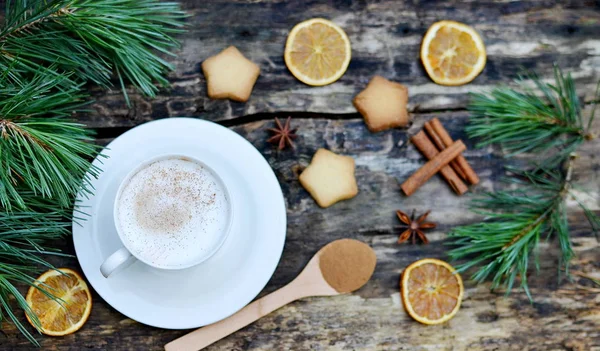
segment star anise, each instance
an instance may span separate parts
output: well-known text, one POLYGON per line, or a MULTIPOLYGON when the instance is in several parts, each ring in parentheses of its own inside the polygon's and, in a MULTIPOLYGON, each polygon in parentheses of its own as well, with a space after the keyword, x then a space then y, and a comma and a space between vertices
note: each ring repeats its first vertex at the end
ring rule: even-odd
POLYGON ((270 143, 278 144, 278 149, 283 150, 288 144, 293 150, 294 146, 292 140, 298 136, 295 133, 297 129, 291 129, 290 122, 292 117, 288 117, 284 125, 282 125, 279 119, 275 117, 276 128, 269 128, 268 131, 275 134, 270 138, 266 141, 270 143))
POLYGON ((431 229, 436 227, 435 223, 428 222, 424 222, 431 211, 430 210, 425 213, 415 220, 415 210, 413 210, 411 217, 399 210, 396 211, 397 215, 400 221, 406 224, 407 229, 399 236, 398 243, 406 242, 410 238, 412 238, 412 243, 415 244, 417 235, 425 245, 429 242, 423 231, 425 229, 431 229))

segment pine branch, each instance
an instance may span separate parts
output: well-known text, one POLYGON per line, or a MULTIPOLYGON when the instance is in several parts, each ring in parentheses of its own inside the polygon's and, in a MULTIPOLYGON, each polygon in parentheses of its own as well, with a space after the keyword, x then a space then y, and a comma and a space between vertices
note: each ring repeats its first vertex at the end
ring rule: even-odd
POLYGON ((168 82, 163 76, 166 71, 172 70, 172 66, 154 52, 171 55, 170 51, 179 45, 171 35, 181 32, 182 20, 186 16, 177 3, 165 3, 154 0, 60 0, 48 1, 38 0, 34 1, 8 1, 6 23, 0 35, 0 70, 13 66, 12 79, 19 79, 18 75, 25 75, 53 68, 52 74, 59 76, 65 73, 74 73, 73 79, 84 82, 91 81, 106 87, 111 86, 110 79, 112 72, 116 73, 126 98, 124 79, 128 80, 145 94, 153 98, 158 90, 154 83, 168 87, 168 82))
MULTIPOLYGON (((449 252, 451 259, 474 258, 459 267, 461 271, 480 264, 484 264, 471 278, 480 283, 492 277, 492 290, 502 286, 510 292, 517 278, 520 278, 522 288, 530 295, 527 283, 529 264, 529 258, 536 248, 543 234, 552 232, 555 223, 567 223, 566 213, 561 210, 564 200, 564 195, 560 190, 560 183, 555 183, 560 175, 552 172, 542 176, 524 173, 522 176, 531 180, 529 185, 521 185, 518 190, 489 193, 474 201, 474 211, 486 217, 483 222, 456 228, 449 235, 456 239, 453 243, 459 246, 449 252)), ((567 265, 572 254, 567 232, 564 261, 567 265)), ((564 230, 559 230, 559 238, 564 238, 564 230)), ((537 267, 537 256, 534 261, 537 267)), ((565 227, 561 224, 560 229, 565 227)))
MULTIPOLYGON (((56 211, 56 205, 50 200, 43 200, 31 192, 23 191, 21 195, 31 209, 24 211, 18 210, 12 213, 0 212, 0 321, 9 320, 33 343, 37 345, 37 341, 22 324, 15 314, 11 300, 15 299, 17 307, 25 311, 33 322, 39 326, 39 320, 28 305, 20 292, 16 289, 15 284, 32 285, 39 265, 50 268, 54 268, 43 259, 41 255, 58 255, 58 251, 44 248, 44 243, 54 240, 60 239, 69 234, 70 223, 65 220, 70 214, 65 210, 56 211)), ((43 285, 37 288, 51 297, 51 292, 44 290, 43 285)))
POLYGON ((81 93, 79 85, 70 85, 70 77, 47 76, 40 72, 24 85, 13 84, 5 85, 0 92, 0 156, 0 197, 0 205, 9 212, 14 208, 25 209, 29 206, 20 193, 23 189, 29 189, 37 196, 54 199, 57 206, 67 208, 71 206, 74 195, 80 188, 84 179, 83 190, 89 193, 88 180, 83 177, 89 171, 92 176, 97 176, 100 170, 90 164, 89 160, 95 156, 100 148, 90 143, 93 135, 81 125, 68 120, 74 110, 80 110, 85 103, 86 95, 81 93))
MULTIPOLYGON (((475 266, 480 266, 472 276, 477 283, 492 279, 492 290, 502 286, 509 294, 518 279, 527 296, 532 299, 528 286, 528 277, 532 254, 535 267, 539 269, 537 247, 542 236, 557 236, 561 252, 560 267, 568 273, 568 265, 574 254, 571 246, 565 198, 572 195, 573 152, 584 142, 591 139, 591 122, 594 117, 593 112, 586 124, 572 78, 555 68, 555 84, 546 84, 533 75, 533 80, 542 98, 530 89, 522 92, 507 88, 496 89, 489 95, 475 94, 469 108, 473 114, 467 130, 470 136, 481 138, 480 147, 496 143, 502 144, 510 153, 507 157, 535 151, 541 157, 527 170, 507 166, 507 170, 513 175, 507 181, 517 185, 515 190, 491 192, 473 201, 473 211, 484 216, 483 222, 456 228, 449 233, 456 247, 448 253, 453 260, 466 259, 470 260, 458 267, 461 272, 475 266)), ((595 232, 600 229, 600 218, 577 200, 595 232)))
POLYGON ((7 1, 6 8, 5 23, 3 29, 0 33, 0 70, 5 71, 7 67, 11 67, 9 78, 16 80, 28 79, 28 75, 44 71, 45 74, 59 77, 64 73, 74 72, 81 80, 89 80, 104 86, 109 86, 110 70, 106 63, 100 62, 88 46, 70 35, 66 30, 59 28, 56 24, 51 22, 68 13, 67 8, 69 1, 16 1, 7 1))
POLYGON ((522 83, 527 77, 535 83, 537 91, 525 88, 521 91, 509 88, 497 88, 489 94, 472 94, 472 101, 469 107, 471 114, 471 124, 465 128, 470 138, 481 138, 478 147, 483 147, 491 144, 500 143, 509 153, 509 157, 528 152, 545 153, 553 153, 552 157, 545 159, 540 166, 555 167, 565 160, 583 142, 590 139, 592 135, 590 131, 591 123, 585 128, 581 112, 582 107, 576 95, 573 79, 570 75, 564 76, 558 67, 554 67, 555 84, 545 84, 534 74, 530 74, 521 78, 522 83))

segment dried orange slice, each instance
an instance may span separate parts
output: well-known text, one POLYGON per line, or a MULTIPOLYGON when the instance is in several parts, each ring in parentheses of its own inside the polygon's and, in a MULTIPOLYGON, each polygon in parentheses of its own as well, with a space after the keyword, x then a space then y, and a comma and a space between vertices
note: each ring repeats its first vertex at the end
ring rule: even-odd
POLYGON ((438 84, 454 86, 468 83, 481 73, 486 63, 486 50, 483 41, 477 32, 471 27, 462 23, 451 21, 440 21, 433 24, 428 30, 423 39, 421 49, 421 60, 430 78, 438 84))
POLYGON ((306 84, 313 86, 323 86, 337 81, 347 70, 351 57, 351 50, 349 38, 341 28, 332 22, 321 18, 315 18, 297 24, 291 31, 287 39, 284 56, 287 67, 295 77, 306 84))
POLYGON ((448 321, 456 314, 459 309, 464 291, 462 279, 453 267, 444 261, 429 258, 420 260, 413 263, 406 268, 402 274, 400 286, 401 295, 404 306, 408 314, 413 318, 421 323, 430 325, 442 323, 448 321))
POLYGON ((60 268, 60 273, 56 270, 49 270, 37 278, 36 285, 57 297, 60 300, 55 300, 49 297, 37 288, 33 286, 29 288, 26 300, 33 312, 38 318, 42 328, 34 323, 26 313, 26 316, 28 321, 41 332, 48 335, 59 336, 70 334, 80 329, 86 322, 90 314, 92 306, 92 301, 90 291, 87 285, 78 273, 68 268, 60 268))

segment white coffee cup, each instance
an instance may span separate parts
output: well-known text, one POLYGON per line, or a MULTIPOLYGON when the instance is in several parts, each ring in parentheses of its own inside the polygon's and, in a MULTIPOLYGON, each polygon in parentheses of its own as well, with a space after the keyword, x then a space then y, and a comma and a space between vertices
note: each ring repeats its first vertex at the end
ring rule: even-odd
POLYGON ((203 162, 192 157, 180 155, 163 155, 144 162, 132 170, 120 184, 114 203, 113 214, 116 229, 123 246, 107 258, 99 268, 103 276, 107 277, 137 260, 155 268, 171 270, 188 268, 203 262, 216 253, 225 241, 230 230, 233 214, 232 200, 226 186, 216 172, 203 162))

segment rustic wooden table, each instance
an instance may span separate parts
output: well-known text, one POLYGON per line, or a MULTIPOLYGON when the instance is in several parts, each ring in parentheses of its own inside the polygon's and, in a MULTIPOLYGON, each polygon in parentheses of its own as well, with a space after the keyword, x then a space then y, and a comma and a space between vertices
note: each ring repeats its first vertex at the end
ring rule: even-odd
MULTIPOLYGON (((574 275, 572 281, 557 278, 558 249, 555 240, 541 243, 540 273, 530 276, 534 302, 530 303, 523 292, 515 290, 510 296, 489 292, 489 285, 467 284, 463 306, 454 319, 443 325, 426 327, 412 320, 403 310, 398 291, 399 274, 407 264, 424 257, 447 258, 446 233, 454 226, 478 220, 466 207, 472 194, 457 198, 440 177, 435 177, 409 199, 400 194, 399 184, 424 163, 423 157, 406 141, 430 118, 438 116, 456 139, 462 138, 469 147, 466 156, 483 180, 473 191, 477 193, 500 187, 504 168, 499 148, 476 149, 463 131, 469 113, 465 109, 469 91, 483 91, 500 84, 511 84, 521 67, 533 69, 550 79, 554 61, 575 77, 580 94, 589 102, 600 78, 600 3, 596 1, 537 0, 523 1, 331 1, 327 2, 264 0, 200 1, 188 0, 182 5, 190 12, 188 32, 180 37, 183 44, 178 57, 172 60, 177 69, 170 76, 173 87, 152 101, 133 94, 133 108, 127 108, 118 89, 110 93, 94 88, 93 112, 78 118, 96 131, 103 144, 129 129, 150 120, 178 116, 191 116, 214 121, 232 128, 259 149, 275 171, 285 195, 288 220, 287 242, 279 266, 262 294, 272 291, 291 281, 320 247, 334 239, 350 237, 368 242, 377 251, 378 265, 371 282, 352 295, 329 298, 311 298, 289 305, 212 346, 207 350, 600 350, 600 296, 587 280, 574 275), (312 17, 327 17, 345 28, 352 42, 352 61, 346 74, 335 84, 314 89, 299 82, 287 71, 282 55, 288 31, 296 23, 312 17), (473 25, 483 35, 489 58, 483 73, 468 86, 444 87, 431 83, 419 61, 420 40, 430 24, 440 19, 453 19, 473 25), (322 147, 356 158, 359 196, 326 209, 319 208, 298 182, 298 171, 308 164, 316 149, 322 147), (370 134, 350 102, 375 73, 409 86, 411 116, 414 122, 410 128, 370 134), (231 44, 236 46, 263 70, 248 103, 208 99, 200 62, 231 44), (394 210, 410 211, 415 207, 419 213, 431 208, 430 219, 440 225, 428 234, 430 245, 396 244, 401 229, 394 210), (298 130, 297 149, 278 152, 265 141, 274 116, 290 116, 298 130)), ((89 321, 80 332, 62 338, 38 337, 45 350, 160 350, 164 344, 187 331, 162 330, 142 325, 119 314, 94 293, 94 307, 89 321)), ((569 204, 574 250, 573 269, 600 277, 600 245, 574 204, 569 204)), ((575 178, 591 191, 587 201, 598 212, 600 200, 600 140, 586 144, 576 165, 575 178)), ((25 350, 33 347, 8 324, 0 341, 1 350, 25 350)), ((53 259, 56 265, 79 268, 76 258, 53 259)), ((62 247, 67 253, 74 253, 70 239, 62 247)))

